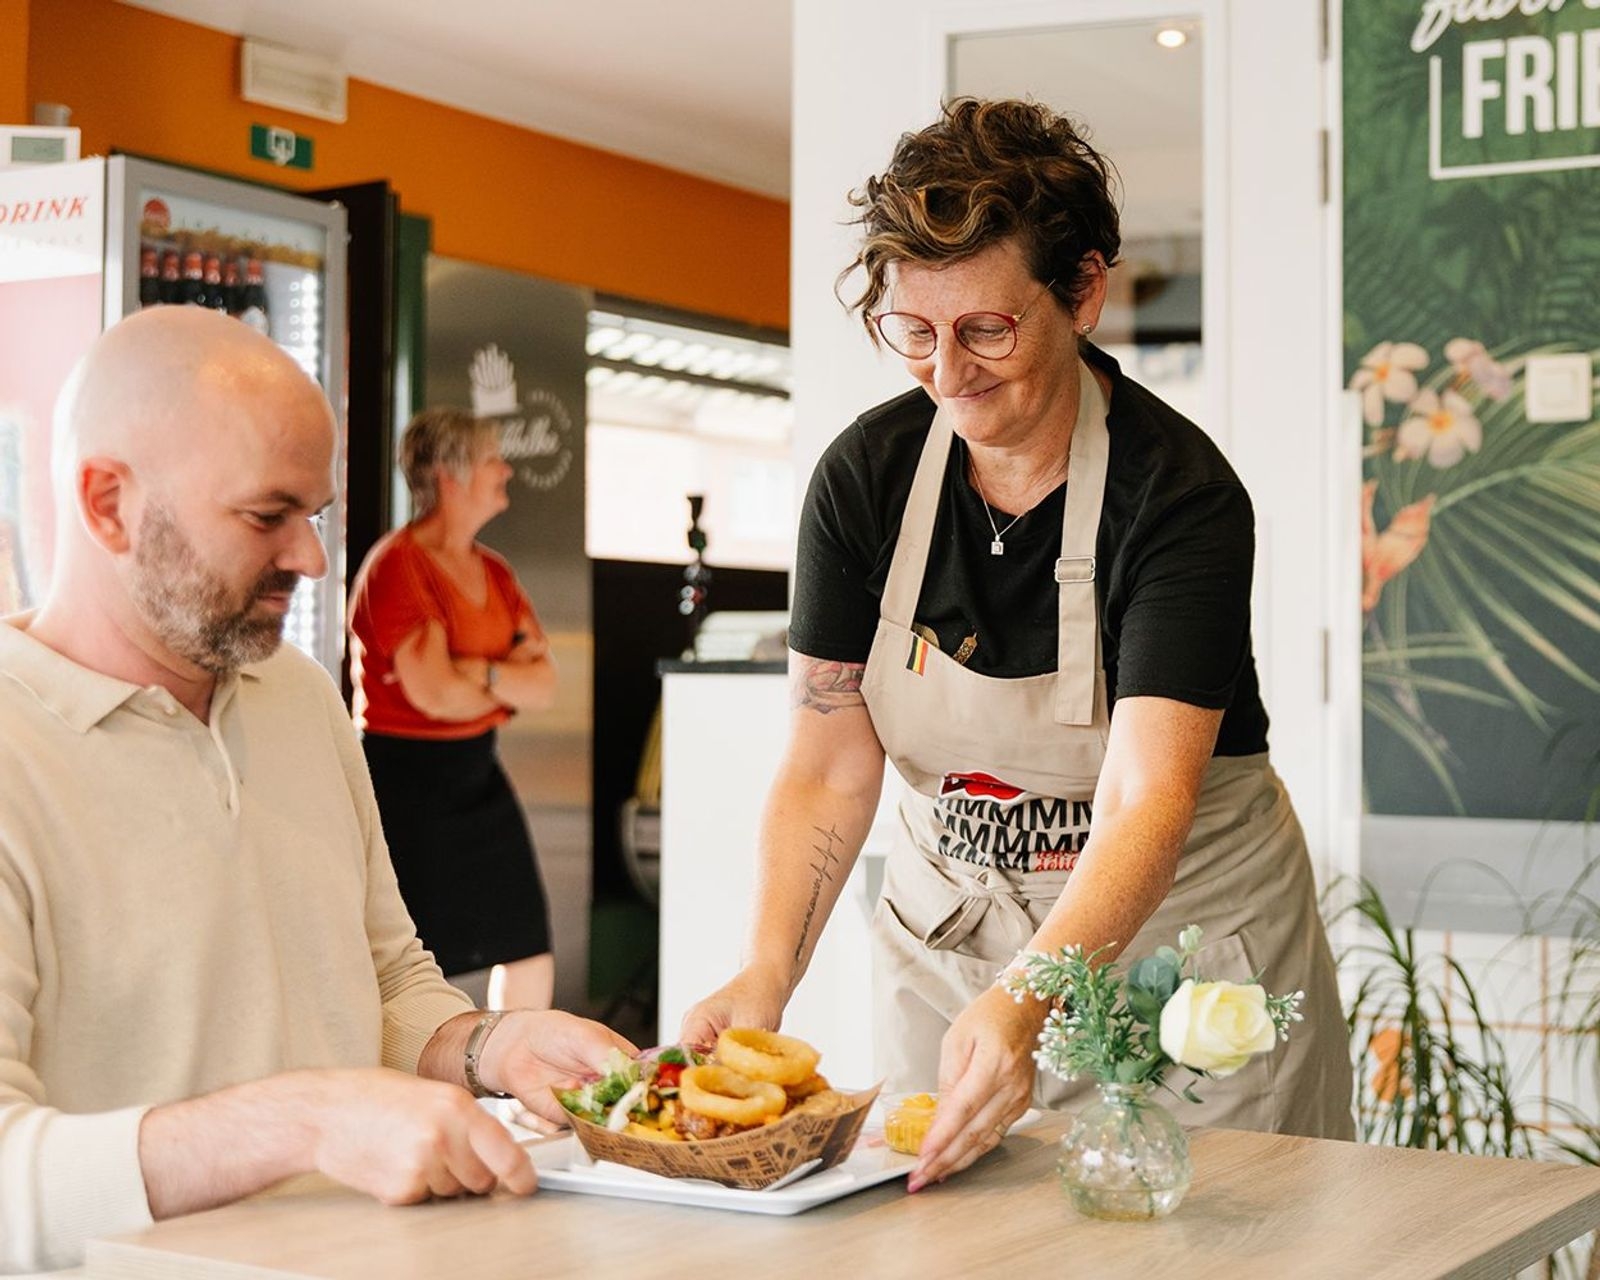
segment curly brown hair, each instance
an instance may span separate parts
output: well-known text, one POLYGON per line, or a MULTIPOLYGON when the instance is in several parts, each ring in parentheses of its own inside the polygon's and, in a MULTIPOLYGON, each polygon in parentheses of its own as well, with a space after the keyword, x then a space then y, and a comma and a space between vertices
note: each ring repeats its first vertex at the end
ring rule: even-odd
POLYGON ((848 196, 864 234, 859 253, 836 280, 836 294, 859 268, 866 274, 865 289, 853 302, 840 298, 849 310, 858 310, 873 342, 879 338, 871 318, 887 292, 887 267, 897 262, 943 265, 965 259, 1013 236, 1020 241, 1032 275, 1076 309, 1098 269, 1088 258, 1097 253, 1107 268, 1116 264, 1121 243, 1114 165, 1088 143, 1082 129, 1044 105, 1030 100, 983 100, 963 96, 947 103, 936 123, 900 138, 887 170, 848 196))

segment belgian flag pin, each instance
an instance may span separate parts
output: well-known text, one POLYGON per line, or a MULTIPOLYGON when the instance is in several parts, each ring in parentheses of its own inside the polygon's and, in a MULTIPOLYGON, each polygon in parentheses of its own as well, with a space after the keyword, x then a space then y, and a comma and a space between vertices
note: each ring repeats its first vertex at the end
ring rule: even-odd
POLYGON ((929 645, 920 635, 913 634, 911 638, 911 644, 906 665, 906 669, 920 676, 924 673, 929 645))

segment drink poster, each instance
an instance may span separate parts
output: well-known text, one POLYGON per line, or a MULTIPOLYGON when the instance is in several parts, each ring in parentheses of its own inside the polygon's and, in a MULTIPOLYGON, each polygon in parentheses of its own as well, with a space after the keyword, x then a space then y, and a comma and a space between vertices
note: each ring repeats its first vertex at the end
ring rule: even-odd
POLYGON ((1594 370, 1600 355, 1600 0, 1344 0, 1343 15, 1343 374, 1362 405, 1363 790, 1367 814, 1576 823, 1594 817, 1600 782, 1600 424, 1594 410, 1594 370))
POLYGON ((89 160, 0 171, 0 616, 39 604, 51 570, 54 510, 50 481, 51 423, 54 402, 73 365, 102 330, 105 178, 104 161, 89 160))

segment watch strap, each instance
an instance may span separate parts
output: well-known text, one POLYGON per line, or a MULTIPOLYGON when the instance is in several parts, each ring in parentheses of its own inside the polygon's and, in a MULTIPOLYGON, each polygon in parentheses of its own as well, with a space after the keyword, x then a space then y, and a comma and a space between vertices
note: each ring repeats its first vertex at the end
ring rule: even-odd
POLYGON ((505 1015, 505 1010, 485 1011, 474 1025, 468 1037, 464 1055, 463 1072, 466 1086, 475 1098, 508 1098, 510 1094, 491 1090, 484 1086, 478 1070, 483 1050, 491 1033, 505 1015))

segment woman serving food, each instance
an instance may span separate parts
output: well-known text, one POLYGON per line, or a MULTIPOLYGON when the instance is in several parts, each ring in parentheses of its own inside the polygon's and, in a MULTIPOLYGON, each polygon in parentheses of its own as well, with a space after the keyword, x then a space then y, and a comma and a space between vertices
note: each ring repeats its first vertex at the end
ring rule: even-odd
POLYGON ((874 817, 886 754, 907 784, 873 927, 875 1055, 890 1091, 939 1091, 910 1190, 963 1168, 995 1146, 1037 1093, 1043 1106, 1068 1104, 1080 1088, 1038 1078, 1031 1057, 1047 1006, 1014 1000, 995 980, 1024 950, 1153 948, 1192 923, 1214 940, 1198 959, 1205 976, 1241 981, 1263 972, 1277 989, 1304 989, 1307 1026, 1287 1044, 1178 1107, 1183 1122, 1352 1138, 1347 1037, 1303 834, 1267 753, 1266 724, 1249 639, 1254 515, 1246 492, 1212 441, 1090 344, 1121 243, 1109 165, 1065 119, 1034 103, 961 99, 897 147, 888 169, 854 195, 864 242, 845 275, 864 273, 859 308, 870 338, 899 354, 918 387, 862 415, 822 455, 802 512, 789 644, 794 707, 788 745, 763 816, 755 905, 742 970, 684 1017, 683 1041, 708 1044, 728 1025, 777 1028, 874 817))

